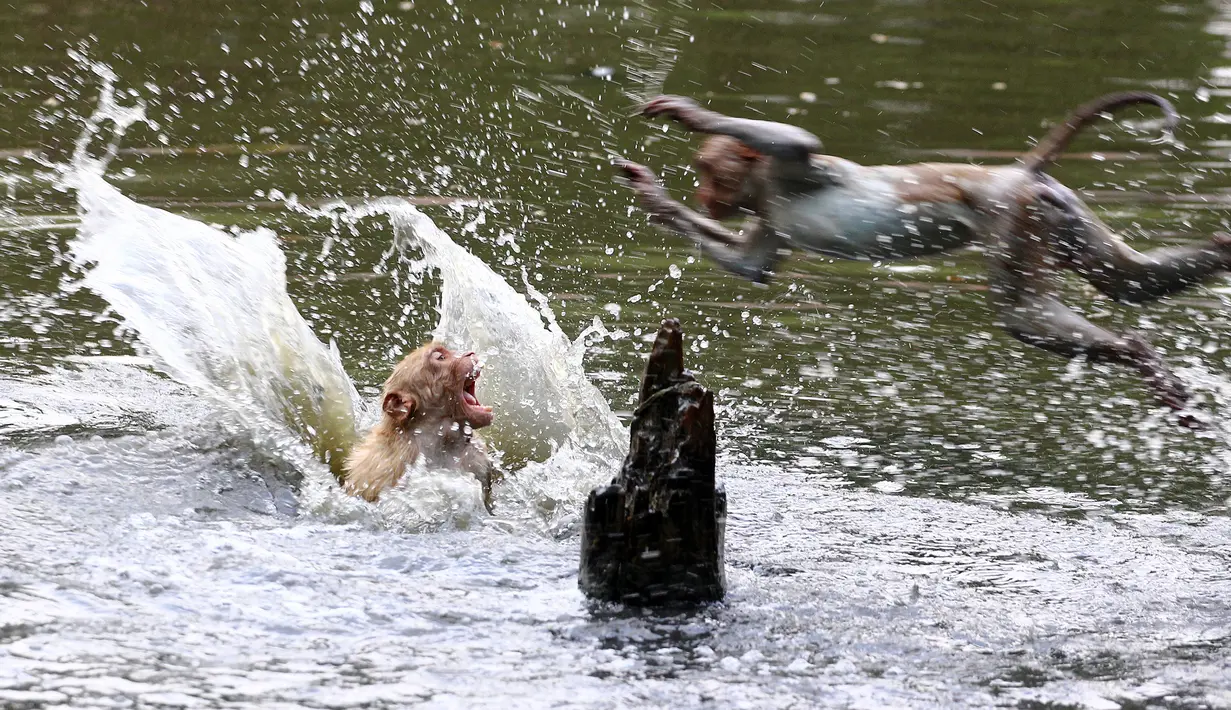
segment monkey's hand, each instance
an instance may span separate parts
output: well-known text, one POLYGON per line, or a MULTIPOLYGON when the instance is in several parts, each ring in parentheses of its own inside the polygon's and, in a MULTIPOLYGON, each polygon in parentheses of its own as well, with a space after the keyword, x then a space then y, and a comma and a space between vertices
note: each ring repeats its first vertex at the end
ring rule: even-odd
POLYGON ((629 184, 639 191, 657 187, 661 189, 658 185, 656 176, 648 167, 622 159, 617 159, 614 164, 617 169, 621 171, 622 175, 629 184))
POLYGON ((649 213, 652 222, 660 223, 674 216, 677 210, 677 203, 671 200, 667 192, 658 182, 654 173, 646 167, 620 158, 615 164, 629 185, 636 190, 644 209, 649 213))
POLYGON ((655 98, 640 106, 639 111, 642 115, 648 118, 664 116, 677 122, 692 131, 708 133, 713 132, 716 121, 720 115, 703 108, 691 99, 683 97, 670 95, 663 95, 655 98))

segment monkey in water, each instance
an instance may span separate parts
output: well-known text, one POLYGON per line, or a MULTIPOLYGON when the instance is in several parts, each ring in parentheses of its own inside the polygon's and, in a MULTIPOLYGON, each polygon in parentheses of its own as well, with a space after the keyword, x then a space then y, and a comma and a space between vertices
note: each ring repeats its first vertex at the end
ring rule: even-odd
POLYGON ((493 408, 481 405, 475 395, 475 384, 480 374, 477 358, 473 352, 457 355, 439 342, 430 342, 407 355, 395 368, 383 386, 381 420, 345 460, 343 486, 348 493, 373 501, 398 482, 408 466, 422 457, 425 466, 470 472, 481 482, 485 504, 490 512, 492 508, 491 488, 498 473, 490 461, 480 441, 474 437, 474 431, 493 422, 493 408))
POLYGON ((1160 402, 1176 410, 1184 409, 1190 395, 1145 338, 1133 333, 1117 334, 1091 323, 1059 300, 1055 282, 1058 269, 1071 269, 1116 302, 1140 303, 1167 296, 1231 267, 1231 235, 1221 234, 1195 245, 1136 252, 1099 220, 1074 192, 1043 172, 1082 128, 1108 111, 1132 104, 1152 104, 1163 111, 1168 131, 1179 121, 1174 108, 1166 99, 1143 91, 1108 94, 1079 108, 1016 164, 986 167, 969 164, 927 163, 893 166, 867 166, 819 153, 821 142, 815 135, 792 125, 731 117, 710 111, 683 97, 659 96, 639 109, 645 117, 667 117, 696 132, 711 134, 694 157, 699 176, 698 198, 710 219, 671 199, 648 168, 624 160, 616 163, 653 222, 690 239, 709 257, 732 273, 763 284, 776 266, 794 247, 842 259, 891 260, 945 252, 981 241, 989 251, 990 291, 1002 326, 1017 339, 1067 357, 1086 356, 1090 361, 1117 363, 1138 369, 1160 402), (741 233, 730 232, 717 221, 743 213, 749 217, 741 233))

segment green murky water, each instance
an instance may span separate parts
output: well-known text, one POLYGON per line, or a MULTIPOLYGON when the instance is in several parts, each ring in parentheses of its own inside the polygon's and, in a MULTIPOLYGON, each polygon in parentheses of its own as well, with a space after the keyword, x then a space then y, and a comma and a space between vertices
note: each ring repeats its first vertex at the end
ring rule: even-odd
MULTIPOLYGON (((282 234, 294 266, 294 294, 324 337, 335 335, 353 373, 377 384, 395 349, 422 337, 385 328, 398 306, 368 269, 385 242, 362 234, 334 258, 318 263, 323 230, 292 218, 267 199, 274 190, 307 200, 388 194, 497 200, 463 241, 516 284, 522 266, 553 300, 565 329, 575 333, 597 315, 633 333, 647 332, 662 315, 678 315, 701 340, 696 366, 724 395, 735 451, 806 467, 826 437, 867 438, 852 478, 868 482, 900 469, 913 491, 955 495, 1011 477, 1131 502, 1159 498, 1201 508, 1226 502, 1208 483, 1208 454, 1222 445, 1158 425, 1167 451, 1146 463, 1175 482, 1163 490, 1144 481, 1140 445, 1125 452, 1087 441, 1092 428, 1132 440, 1151 403, 1130 372, 1100 370, 1066 382, 1064 362, 1026 349, 998 332, 986 307, 981 259, 976 253, 887 267, 794 258, 768 290, 745 284, 699 261, 684 241, 649 229, 607 164, 622 154, 654 166, 680 191, 688 190, 689 137, 629 117, 634 98, 665 90, 704 98, 718 110, 798 123, 823 137, 828 151, 867 163, 964 158, 967 152, 1020 150, 1071 107, 1097 94, 1127 87, 1152 87, 1170 95, 1189 119, 1181 138, 1195 152, 1163 157, 1122 131, 1085 139, 1076 151, 1107 151, 1111 160, 1068 160, 1056 173, 1069 184, 1087 191, 1102 215, 1141 244, 1200 238, 1223 223, 1226 176, 1218 72, 1225 43, 1207 5, 1028 3, 1009 11, 978 3, 788 3, 729 8, 533 4, 383 5, 369 13, 347 4, 307 7, 194 5, 194 10, 42 3, 6 9, 5 23, 19 35, 5 47, 0 123, 5 129, 13 225, 5 242, 5 301, 56 298, 58 280, 49 258, 68 229, 18 230, 22 217, 66 214, 72 199, 34 180, 35 155, 62 159, 96 93, 91 74, 65 54, 72 46, 112 66, 146 102, 160 128, 137 131, 116 168, 125 191, 145 202, 227 226, 271 225, 282 234), (987 462, 970 451, 997 452, 996 475, 986 476, 987 462), (1128 150, 1145 152, 1136 160, 1113 159, 1128 150), (189 40, 173 27, 193 27, 189 40)), ((1113 308, 1075 287, 1072 300, 1101 321, 1127 327, 1158 324, 1147 332, 1175 359, 1223 369, 1224 309, 1207 289, 1146 309, 1113 308)), ((15 369, 49 365, 65 355, 127 352, 83 297, 59 308, 17 308, 5 318, 4 354, 15 369)), ((594 370, 625 373, 644 346, 637 342, 593 356, 594 370)), ((617 407, 628 406, 636 378, 612 375, 600 379, 617 407)), ((431 214, 458 232, 476 213, 437 208, 431 214)))

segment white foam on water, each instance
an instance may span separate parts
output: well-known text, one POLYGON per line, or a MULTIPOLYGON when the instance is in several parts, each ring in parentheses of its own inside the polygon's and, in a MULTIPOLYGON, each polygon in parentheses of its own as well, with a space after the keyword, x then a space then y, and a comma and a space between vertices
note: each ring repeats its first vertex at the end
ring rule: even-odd
MULTIPOLYGON (((72 163, 63 170, 61 184, 77 193, 81 224, 71 255, 85 271, 81 283, 105 298, 168 374, 214 402, 252 436, 255 445, 296 466, 306 477, 301 499, 306 510, 336 520, 360 520, 412 530, 463 529, 486 517, 477 481, 463 474, 412 467, 400 486, 374 506, 342 494, 329 471, 315 460, 356 440, 358 423, 372 419, 344 370, 337 347, 320 342, 287 295, 285 260, 272 231, 262 228, 233 235, 197 221, 133 202, 102 178, 120 137, 131 124, 144 119, 142 109, 116 105, 111 71, 95 66, 104 84, 99 106, 78 143, 72 163), (114 134, 101 159, 88 156, 89 145, 108 122, 114 134)), ((512 451, 526 466, 508 477, 496 498, 505 517, 542 523, 555 533, 571 528, 586 491, 610 474, 624 452, 627 434, 582 369, 585 337, 606 334, 597 322, 572 342, 559 327, 545 299, 526 283, 536 307, 406 201, 388 198, 317 214, 337 221, 382 217, 391 223, 393 244, 384 261, 418 284, 428 269, 438 274, 442 284, 435 336, 452 347, 478 351, 486 364, 477 395, 497 412, 495 424, 483 433, 495 449, 512 451)))

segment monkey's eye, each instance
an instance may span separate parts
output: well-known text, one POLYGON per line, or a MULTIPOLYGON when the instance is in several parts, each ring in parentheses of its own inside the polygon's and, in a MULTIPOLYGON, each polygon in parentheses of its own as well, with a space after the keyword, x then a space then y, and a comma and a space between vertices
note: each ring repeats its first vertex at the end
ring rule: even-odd
POLYGON ((440 361, 444 361, 446 358, 445 351, 437 351, 435 357, 436 360, 440 361))

